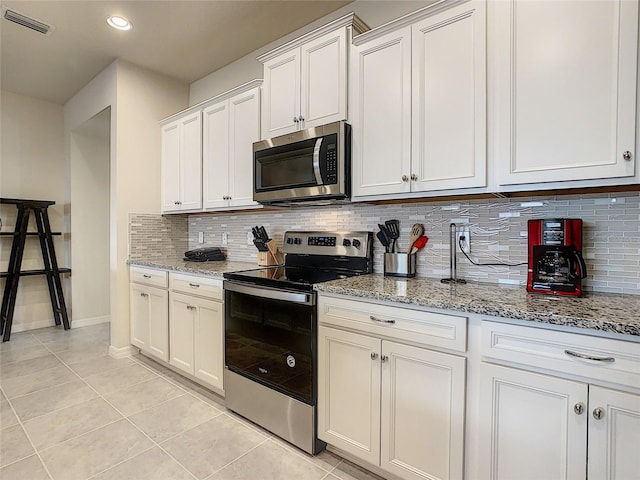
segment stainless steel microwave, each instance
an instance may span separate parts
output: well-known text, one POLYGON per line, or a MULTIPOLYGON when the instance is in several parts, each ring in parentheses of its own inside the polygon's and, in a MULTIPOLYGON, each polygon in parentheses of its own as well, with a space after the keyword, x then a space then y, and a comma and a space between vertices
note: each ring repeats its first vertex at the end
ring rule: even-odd
POLYGON ((351 126, 341 121, 253 143, 254 189, 253 200, 265 204, 315 204, 349 200, 351 184, 350 172, 351 164, 351 126))

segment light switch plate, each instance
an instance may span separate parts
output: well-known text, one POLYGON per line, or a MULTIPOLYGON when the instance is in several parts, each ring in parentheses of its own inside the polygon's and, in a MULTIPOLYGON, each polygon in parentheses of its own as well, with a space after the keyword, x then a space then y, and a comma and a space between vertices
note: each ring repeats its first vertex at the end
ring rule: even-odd
POLYGON ((223 232, 222 235, 222 242, 221 240, 222 246, 224 246, 228 245, 228 232, 223 232))
POLYGON ((203 242, 204 244, 204 232, 198 232, 198 243, 202 244, 203 242))

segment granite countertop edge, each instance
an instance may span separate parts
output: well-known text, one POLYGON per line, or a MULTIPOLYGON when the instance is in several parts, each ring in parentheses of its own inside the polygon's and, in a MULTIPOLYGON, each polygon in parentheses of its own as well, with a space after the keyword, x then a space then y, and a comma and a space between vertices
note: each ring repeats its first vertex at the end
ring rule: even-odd
MULTIPOLYGON (((588 293, 582 298, 529 294, 520 286, 469 282, 465 285, 444 285, 436 279, 426 278, 400 279, 379 274, 372 274, 342 279, 314 285, 314 289, 323 293, 458 312, 521 320, 544 324, 573 327, 632 336, 634 341, 640 340, 640 295, 597 293, 588 293)), ((254 263, 225 260, 220 262, 185 262, 182 257, 164 257, 159 259, 149 258, 128 260, 127 264, 220 278, 227 272, 260 268, 254 263)))
POLYGON ((457 286, 442 285, 437 279, 420 278, 400 279, 375 274, 365 276, 348 278, 316 285, 315 289, 319 292, 449 311, 528 321, 544 324, 573 327, 632 336, 634 341, 640 341, 640 295, 596 293, 588 293, 582 298, 529 294, 520 286, 474 283, 457 286))

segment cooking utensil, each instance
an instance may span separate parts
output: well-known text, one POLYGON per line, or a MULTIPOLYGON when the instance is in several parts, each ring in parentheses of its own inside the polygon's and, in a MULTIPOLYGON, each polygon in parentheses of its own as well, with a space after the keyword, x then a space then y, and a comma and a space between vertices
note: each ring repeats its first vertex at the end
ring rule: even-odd
POLYGON ((385 252, 390 254, 389 250, 390 240, 386 234, 385 231, 381 230, 377 232, 376 236, 380 242, 385 248, 385 252))
POLYGON ((412 226, 410 237, 410 241, 407 253, 411 253, 413 247, 415 242, 424 234, 424 226, 421 224, 417 223, 412 226))
POLYGON ((413 242, 413 244, 411 248, 410 254, 414 254, 418 252, 420 250, 426 245, 428 241, 428 237, 423 235, 413 242))
POLYGON ((399 220, 394 219, 384 222, 390 235, 390 238, 392 241, 391 253, 396 253, 396 246, 397 240, 400 235, 400 224, 399 220))

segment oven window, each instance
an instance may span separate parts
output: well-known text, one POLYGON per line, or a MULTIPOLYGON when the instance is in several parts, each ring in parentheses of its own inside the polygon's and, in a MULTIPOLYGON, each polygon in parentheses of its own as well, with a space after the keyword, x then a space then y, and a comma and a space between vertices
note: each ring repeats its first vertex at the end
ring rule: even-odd
POLYGON ((312 186, 317 184, 313 167, 313 153, 316 139, 311 139, 280 147, 274 147, 264 151, 255 153, 256 181, 256 189, 265 191, 286 188, 312 186))
POLYGON ((312 403, 314 399, 313 359, 315 332, 313 326, 315 319, 315 307, 285 301, 261 298, 237 292, 225 291, 225 361, 229 369, 307 403, 312 403))

